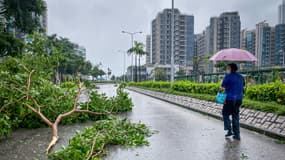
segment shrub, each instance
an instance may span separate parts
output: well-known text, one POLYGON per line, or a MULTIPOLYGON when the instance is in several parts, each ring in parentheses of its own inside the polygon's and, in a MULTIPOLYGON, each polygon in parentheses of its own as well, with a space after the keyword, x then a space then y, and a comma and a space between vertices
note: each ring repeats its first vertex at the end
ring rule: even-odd
POLYGON ((263 101, 268 101, 275 102, 281 104, 285 104, 285 85, 279 81, 277 82, 267 84, 257 85, 256 85, 248 87, 246 93, 246 97, 252 100, 263 101))
POLYGON ((69 81, 61 83, 61 87, 64 88, 73 88, 77 87, 77 83, 69 81))
POLYGON ((117 88, 117 95, 113 97, 108 97, 104 94, 98 94, 97 91, 93 91, 90 96, 90 102, 82 105, 83 109, 86 109, 88 106, 88 109, 94 112, 108 112, 119 113, 128 111, 132 110, 133 105, 132 101, 127 92, 125 92, 123 86, 121 86, 117 88))
MULTIPOLYGON (((205 94, 216 95, 220 87, 220 84, 216 83, 195 83, 187 81, 175 81, 172 87, 173 90, 181 92, 194 93, 201 94, 205 94)), ((158 88, 156 89, 170 88, 171 86, 170 82, 161 82, 163 81, 157 82, 148 81, 144 82, 140 82, 136 83, 132 82, 127 85, 132 86, 136 86, 150 88, 158 88)))
MULTIPOLYGON (((285 106, 276 102, 268 102, 251 100, 246 97, 243 101, 242 107, 261 111, 265 112, 274 113, 278 115, 285 115, 285 106)), ((187 96, 198 99, 215 102, 215 95, 205 94, 190 93, 190 92, 175 91, 174 89, 168 88, 164 88, 160 89, 156 88, 148 88, 144 87, 144 88, 155 91, 171 94, 182 96, 187 96)))
MULTIPOLYGON (((274 102, 277 104, 285 104, 285 84, 281 84, 283 83, 279 81, 273 83, 265 84, 250 86, 247 87, 245 95, 245 98, 252 100, 263 102, 274 102)), ((215 96, 219 90, 221 85, 220 83, 195 83, 187 81, 175 81, 171 89, 174 91, 189 93, 196 94, 207 94, 213 96, 215 96)), ((128 84, 131 86, 135 86, 147 88, 164 89, 170 89, 171 86, 169 82, 156 82, 146 81, 148 82, 130 83, 128 84)))
POLYGON ((2 114, 1 116, 0 114, 0 129, 1 127, 0 132, 0 136, 8 136, 6 135, 10 134, 11 130, 11 126, 12 128, 10 121, 9 123, 10 119, 6 114, 2 114))
POLYGON ((194 83, 187 81, 178 81, 173 84, 172 89, 176 91, 183 92, 199 94, 203 94, 216 95, 220 88, 220 84, 216 83, 194 83))
POLYGON ((137 86, 151 88, 170 88, 171 85, 170 82, 160 81, 159 82, 145 81, 146 82, 142 82, 134 83, 136 82, 131 82, 127 85, 132 86, 137 86))

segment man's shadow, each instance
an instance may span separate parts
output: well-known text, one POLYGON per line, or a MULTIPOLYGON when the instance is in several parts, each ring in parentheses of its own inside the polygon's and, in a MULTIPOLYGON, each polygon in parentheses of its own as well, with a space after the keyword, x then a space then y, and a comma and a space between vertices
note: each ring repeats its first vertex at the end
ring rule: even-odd
POLYGON ((241 147, 240 143, 242 142, 230 139, 226 139, 224 146, 224 149, 223 160, 248 160, 243 158, 247 158, 241 153, 241 147))

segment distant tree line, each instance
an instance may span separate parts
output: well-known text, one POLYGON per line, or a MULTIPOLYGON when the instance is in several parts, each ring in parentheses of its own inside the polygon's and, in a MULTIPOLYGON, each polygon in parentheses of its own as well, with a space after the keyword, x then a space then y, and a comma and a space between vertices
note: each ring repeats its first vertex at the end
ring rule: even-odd
POLYGON ((59 81, 64 80, 64 75, 69 75, 73 76, 82 75, 86 75, 96 77, 100 76, 105 75, 104 71, 100 69, 98 65, 92 65, 91 61, 86 61, 84 57, 78 54, 78 45, 72 42, 68 38, 58 37, 56 34, 49 36, 42 34, 44 30, 41 28, 40 21, 40 17, 46 9, 43 0, 3 0, 0 5, 0 59, 2 56, 2 59, 9 56, 16 57, 20 57, 24 54, 30 53, 45 54, 52 57, 53 61, 54 69, 55 73, 54 77, 54 81, 59 81), (34 42, 31 43, 25 43, 22 37, 16 34, 13 30, 16 30, 28 36, 26 36, 34 42))

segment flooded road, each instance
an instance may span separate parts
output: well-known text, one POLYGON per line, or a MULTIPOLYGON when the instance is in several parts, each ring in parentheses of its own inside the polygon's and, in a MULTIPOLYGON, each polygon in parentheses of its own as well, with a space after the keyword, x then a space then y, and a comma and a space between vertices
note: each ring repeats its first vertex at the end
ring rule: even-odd
MULTIPOLYGON (((225 140, 222 121, 217 120, 188 110, 150 97, 133 92, 129 92, 132 98, 135 106, 132 112, 125 115, 130 118, 133 122, 141 122, 146 124, 153 130, 159 132, 149 137, 150 146, 135 148, 131 148, 112 147, 110 154, 106 159, 109 160, 285 160, 285 145, 276 143, 275 140, 251 131, 243 129, 241 131, 242 141, 225 140)), ((30 130, 22 129, 18 130, 11 136, 8 139, 0 141, 0 160, 21 160, 46 159, 44 152, 50 139, 50 128, 42 128, 40 129, 30 130)), ((67 145, 69 138, 73 136, 76 130, 81 130, 85 127, 93 125, 91 122, 60 127, 60 139, 59 143, 56 147, 57 150, 63 145, 67 145)), ((99 92, 105 93, 109 96, 113 96, 116 94, 113 85, 101 85, 99 92)))

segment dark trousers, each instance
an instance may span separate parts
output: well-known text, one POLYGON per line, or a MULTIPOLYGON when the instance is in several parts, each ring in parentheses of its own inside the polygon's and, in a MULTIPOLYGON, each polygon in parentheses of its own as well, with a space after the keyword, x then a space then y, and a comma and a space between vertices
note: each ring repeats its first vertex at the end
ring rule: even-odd
POLYGON ((234 131, 233 132, 235 136, 240 137, 240 130, 239 117, 240 107, 242 103, 242 101, 240 100, 233 101, 231 100, 226 100, 225 104, 224 104, 222 112, 224 123, 224 129, 229 131, 230 132, 234 131), (232 116, 232 124, 231 126, 230 115, 232 116))

